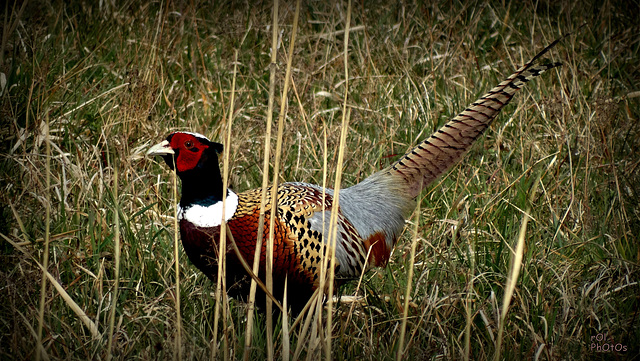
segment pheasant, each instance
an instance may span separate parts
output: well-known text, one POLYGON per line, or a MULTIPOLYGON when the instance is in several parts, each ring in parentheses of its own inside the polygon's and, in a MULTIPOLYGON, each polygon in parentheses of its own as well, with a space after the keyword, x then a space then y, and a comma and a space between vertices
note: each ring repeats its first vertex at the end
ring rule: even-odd
MULTIPOLYGON (((560 40, 556 40, 514 73, 440 128, 432 135, 411 149, 392 165, 341 191, 337 219, 337 237, 334 250, 336 280, 354 279, 371 267, 385 265, 398 238, 416 204, 416 199, 422 190, 453 166, 482 134, 499 112, 528 81, 546 71, 562 64, 558 62, 536 65, 536 61, 560 40)), ((300 312, 319 286, 322 255, 328 245, 329 221, 333 203, 334 190, 311 184, 292 182, 279 185, 277 191, 277 206, 272 203, 268 189, 265 211, 264 234, 268 236, 269 218, 275 213, 275 222, 273 260, 273 298, 283 300, 285 277, 288 283, 286 300, 294 312, 300 312)), ((147 155, 162 157, 171 170, 175 169, 182 182, 182 191, 177 214, 183 248, 193 264, 215 282, 218 270, 217 257, 223 209, 223 186, 217 155, 222 152, 223 146, 198 133, 179 131, 171 134, 165 140, 149 149, 147 155)), ((224 216, 236 245, 227 240, 226 269, 227 293, 233 297, 246 298, 249 293, 250 278, 246 265, 253 263, 257 238, 261 190, 256 189, 237 194, 228 188, 224 216)), ((262 243, 258 279, 265 280, 266 241, 262 243)))

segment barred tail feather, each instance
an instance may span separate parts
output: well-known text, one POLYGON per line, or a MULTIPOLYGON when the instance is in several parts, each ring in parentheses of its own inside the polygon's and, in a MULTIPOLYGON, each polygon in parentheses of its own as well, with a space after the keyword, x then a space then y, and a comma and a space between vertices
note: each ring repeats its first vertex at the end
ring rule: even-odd
POLYGON ((514 73, 440 128, 435 133, 408 152, 389 168, 387 174, 403 179, 410 197, 415 198, 423 189, 453 166, 468 151, 475 141, 486 129, 499 112, 528 81, 548 70, 560 66, 560 62, 538 65, 534 65, 535 61, 555 45, 560 39, 554 42, 538 54, 529 62, 523 66, 514 73))

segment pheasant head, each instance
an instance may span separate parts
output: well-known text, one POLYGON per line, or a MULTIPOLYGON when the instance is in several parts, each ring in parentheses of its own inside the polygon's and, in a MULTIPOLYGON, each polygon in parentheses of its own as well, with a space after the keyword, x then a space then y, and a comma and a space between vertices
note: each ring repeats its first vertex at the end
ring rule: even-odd
POLYGON ((179 205, 183 206, 203 201, 220 201, 222 197, 222 182, 218 160, 218 155, 224 149, 222 144, 210 141, 207 137, 197 133, 185 132, 174 132, 163 141, 147 150, 147 156, 161 156, 171 170, 175 169, 177 174, 182 179, 182 197, 179 205))
POLYGON ((178 175, 185 172, 199 168, 207 167, 209 163, 218 164, 217 154, 222 152, 223 148, 223 144, 212 142, 202 134, 187 132, 174 132, 167 137, 164 141, 150 148, 147 153, 148 156, 161 156, 165 161, 170 169, 174 169, 174 164, 177 169, 178 175))

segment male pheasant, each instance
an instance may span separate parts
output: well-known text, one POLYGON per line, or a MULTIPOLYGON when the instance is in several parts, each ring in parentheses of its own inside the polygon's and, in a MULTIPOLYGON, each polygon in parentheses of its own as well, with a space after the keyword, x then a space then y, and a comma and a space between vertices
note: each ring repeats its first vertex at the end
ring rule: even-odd
MULTIPOLYGON (((359 183, 341 191, 338 213, 336 244, 334 251, 336 260, 335 279, 355 279, 372 266, 384 266, 388 260, 392 249, 416 203, 416 198, 425 187, 453 166, 487 128, 498 113, 524 84, 543 72, 562 64, 554 63, 535 65, 536 61, 559 41, 555 41, 505 80, 480 98, 425 140, 410 150, 391 166, 373 174, 359 183)), ((178 219, 183 247, 192 263, 213 281, 217 279, 223 185, 217 157, 224 147, 200 134, 189 132, 174 132, 146 153, 161 156, 171 169, 175 168, 182 182, 182 196, 179 204, 178 219)), ((328 243, 328 225, 334 200, 332 188, 323 190, 320 186, 303 183, 285 183, 278 186, 273 261, 274 297, 281 300, 284 292, 284 280, 288 280, 287 299, 294 312, 299 312, 319 286, 322 255, 328 243)), ((233 244, 227 238, 226 277, 229 295, 244 298, 248 296, 250 279, 237 254, 251 266, 255 252, 260 204, 260 188, 237 194, 228 189, 224 217, 239 251, 235 253, 233 244)), ((265 210, 264 235, 268 235, 269 219, 274 210, 274 205, 268 197, 265 210)), ((259 278, 265 280, 266 241, 262 243, 259 278)))

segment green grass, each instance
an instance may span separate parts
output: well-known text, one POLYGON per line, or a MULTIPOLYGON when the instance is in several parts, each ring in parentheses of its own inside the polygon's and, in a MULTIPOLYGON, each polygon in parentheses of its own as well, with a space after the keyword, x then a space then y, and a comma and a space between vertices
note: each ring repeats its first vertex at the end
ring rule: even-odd
MULTIPOLYGON (((564 2, 515 4, 443 2, 428 5, 354 4, 349 45, 349 104, 351 111, 342 185, 347 187, 386 166, 556 38, 571 32, 547 57, 565 64, 533 81, 502 111, 495 123, 458 166, 423 194, 406 341, 409 359, 464 359, 466 328, 469 332, 469 359, 493 359, 505 285, 524 210, 531 208, 521 272, 505 323, 501 354, 504 359, 633 359, 639 357, 640 195, 640 96, 639 3, 617 2, 574 4, 564 2), (606 333, 609 343, 625 345, 627 352, 599 353, 591 350, 592 337, 606 333)), ((239 53, 230 165, 230 186, 239 192, 261 186, 269 79, 271 4, 124 3, 100 8, 86 2, 29 2, 21 13, 11 3, 4 14, 1 74, 6 83, 0 96, 0 233, 10 241, 0 240, 0 359, 35 357, 40 278, 46 225, 44 211, 48 193, 51 200, 49 272, 100 331, 96 338, 50 282, 46 292, 42 343, 50 359, 106 358, 110 309, 116 305, 113 356, 124 359, 172 358, 175 350, 176 323, 173 242, 173 197, 171 173, 160 163, 144 157, 145 150, 176 129, 195 130, 222 142, 228 115, 235 49, 239 53), (122 250, 118 299, 113 300, 115 213, 119 213, 122 250), (45 122, 50 121, 51 187, 46 189, 45 122), (117 194, 114 188, 114 169, 118 171, 117 194)), ((293 59, 292 81, 283 142, 281 181, 323 183, 323 134, 327 134, 330 183, 335 173, 344 87, 343 34, 346 4, 330 5, 303 3, 293 59)), ((408 226, 387 267, 366 273, 359 291, 364 301, 337 305, 331 331, 333 359, 395 359, 400 334, 412 227, 408 226)), ((182 344, 184 358, 208 359, 215 349, 222 356, 224 343, 212 344, 216 286, 194 268, 180 249, 182 344)), ((243 305, 232 300, 228 350, 232 358, 242 358, 246 317, 243 305)), ((277 89, 282 88, 294 6, 280 4, 282 42, 278 50, 277 89)), ((265 317, 258 317, 250 358, 266 358, 265 317)), ((321 353, 297 327, 291 334, 291 351, 303 342, 301 357, 315 359, 321 353)), ((282 358, 282 337, 276 325, 275 358, 282 358)), ((353 295, 356 282, 341 287, 339 294, 353 295)), ((276 117, 283 96, 276 91, 276 117)))

